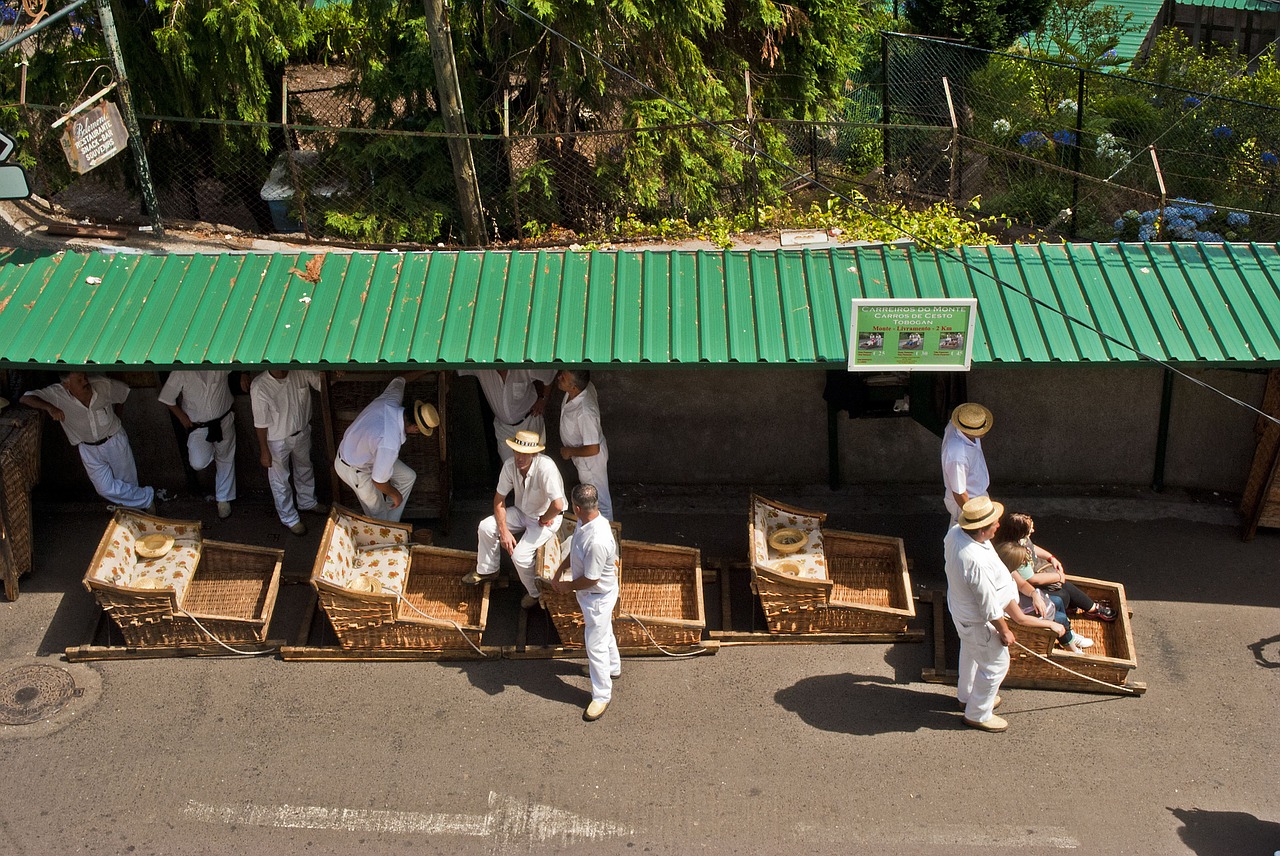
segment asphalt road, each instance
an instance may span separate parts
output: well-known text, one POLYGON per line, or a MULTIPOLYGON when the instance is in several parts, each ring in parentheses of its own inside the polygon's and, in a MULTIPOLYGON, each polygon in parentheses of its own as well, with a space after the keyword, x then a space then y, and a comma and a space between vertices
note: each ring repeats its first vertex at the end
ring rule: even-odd
MULTIPOLYGON (((590 690, 575 661, 534 660, 469 663, 289 663, 265 657, 65 664, 61 648, 84 641, 98 609, 79 582, 108 515, 98 506, 37 506, 40 565, 15 603, 0 604, 0 673, 33 662, 67 669, 82 693, 46 723, 0 727, 0 854, 151 854, 586 853, 1183 854, 1245 856, 1280 852, 1276 721, 1280 706, 1280 599, 1275 568, 1280 531, 1241 545, 1233 526, 1167 518, 1099 521, 1088 503, 1037 516, 1038 535, 1077 572, 1126 582, 1145 696, 1115 697, 1013 689, 1004 691, 1008 733, 990 736, 962 728, 952 689, 918 680, 933 653, 931 644, 739 647, 697 660, 626 660, 610 711, 597 724, 580 721, 590 690)), ((627 537, 701 545, 708 557, 745 553, 745 514, 689 502, 634 503, 627 537)), ((833 525, 906 537, 918 584, 940 585, 940 513, 864 513, 853 507, 833 515, 833 525)), ((286 546, 290 573, 306 572, 317 535, 292 541, 264 507, 247 502, 210 536, 286 546)), ((489 621, 496 637, 511 634, 518 591, 499 592, 489 621)), ((478 507, 460 512, 445 543, 465 547, 478 507)), ((304 586, 283 588, 278 622, 295 621, 304 586)))

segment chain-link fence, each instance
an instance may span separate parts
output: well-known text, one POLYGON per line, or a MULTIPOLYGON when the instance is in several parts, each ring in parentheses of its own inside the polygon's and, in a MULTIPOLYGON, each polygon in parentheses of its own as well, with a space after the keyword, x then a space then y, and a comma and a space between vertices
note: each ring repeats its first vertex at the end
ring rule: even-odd
POLYGON ((1031 234, 1078 239, 1280 240, 1280 109, 1017 55, 981 51, 957 43, 900 34, 884 34, 886 119, 892 126, 883 146, 886 168, 903 192, 964 202, 978 196, 983 214, 1011 219, 1010 237, 1031 234))

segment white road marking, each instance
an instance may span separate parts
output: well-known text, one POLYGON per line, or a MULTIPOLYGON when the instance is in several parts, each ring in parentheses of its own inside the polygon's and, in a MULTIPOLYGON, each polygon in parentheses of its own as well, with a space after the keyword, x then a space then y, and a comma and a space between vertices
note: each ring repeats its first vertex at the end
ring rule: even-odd
POLYGON ((281 828, 320 829, 401 834, 439 834, 493 837, 498 842, 556 842, 562 845, 633 835, 632 829, 611 822, 593 820, 547 805, 523 801, 489 792, 489 812, 484 815, 448 814, 284 805, 272 806, 249 804, 234 806, 216 806, 189 800, 182 812, 187 818, 206 823, 281 828))
POLYGON ((905 826, 895 829, 877 829, 873 831, 845 827, 820 829, 802 823, 794 828, 800 839, 826 838, 869 847, 912 844, 943 848, 965 847, 984 848, 1038 848, 1077 849, 1082 845, 1065 828, 1054 826, 1037 826, 1031 829, 1021 825, 949 825, 905 826))

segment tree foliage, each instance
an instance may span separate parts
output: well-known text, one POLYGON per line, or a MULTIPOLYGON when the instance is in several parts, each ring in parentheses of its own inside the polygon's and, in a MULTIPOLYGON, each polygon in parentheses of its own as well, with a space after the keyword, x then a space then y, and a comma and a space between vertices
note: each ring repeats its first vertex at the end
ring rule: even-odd
POLYGON ((908 0, 905 8, 907 20, 915 31, 922 34, 956 39, 975 47, 992 50, 1000 50, 1009 46, 1021 35, 1036 30, 1044 20, 1052 0, 908 0))

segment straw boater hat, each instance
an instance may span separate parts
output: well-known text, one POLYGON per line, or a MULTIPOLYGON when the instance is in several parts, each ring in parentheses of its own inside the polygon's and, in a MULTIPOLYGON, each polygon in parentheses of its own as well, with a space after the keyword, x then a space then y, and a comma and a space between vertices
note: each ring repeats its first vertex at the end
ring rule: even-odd
POLYGON ((169 535, 157 533, 139 537, 135 544, 135 549, 138 555, 145 559, 152 559, 159 558, 167 554, 174 545, 174 538, 169 535))
POLYGON ((416 400, 413 409, 413 413, 416 424, 423 436, 430 436, 440 423, 438 411, 434 406, 421 400, 416 400))
POLYGON ((371 593, 381 593, 382 589, 381 581, 378 578, 362 574, 354 578, 348 587, 355 591, 371 593))
POLYGON ((956 429, 968 435, 975 437, 980 437, 988 433, 992 426, 993 420, 993 415, 989 409, 979 404, 969 402, 958 405, 952 413, 951 422, 956 429))
POLYGON ((1004 507, 1001 503, 993 501, 988 497, 980 496, 969 500, 964 505, 958 522, 961 528, 967 530, 975 530, 984 528, 1001 518, 1004 512, 1004 507))
POLYGON ((515 436, 505 441, 510 448, 519 453, 534 454, 541 452, 545 449, 537 432, 522 430, 517 432, 515 436))

